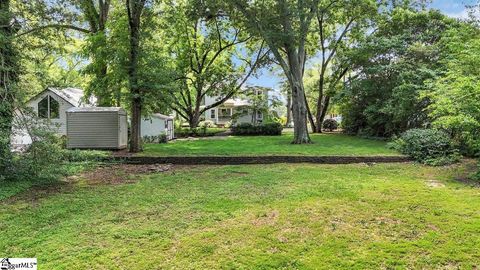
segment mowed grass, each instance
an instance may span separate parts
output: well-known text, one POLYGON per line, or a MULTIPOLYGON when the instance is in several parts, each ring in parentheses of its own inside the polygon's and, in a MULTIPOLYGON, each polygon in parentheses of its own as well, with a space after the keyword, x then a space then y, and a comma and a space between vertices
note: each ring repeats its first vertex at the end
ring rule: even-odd
POLYGON ((313 144, 305 145, 297 145, 291 144, 294 135, 288 133, 281 136, 240 136, 218 137, 189 140, 180 140, 172 141, 166 144, 145 144, 145 151, 140 155, 149 156, 237 156, 274 155, 298 155, 319 156, 323 155, 334 156, 339 156, 343 155, 350 156, 363 156, 398 155, 397 152, 386 147, 386 142, 361 138, 339 134, 312 134, 311 137, 313 144))
POLYGON ((229 166, 207 167, 203 166, 178 168, 170 172, 139 178, 137 183, 119 185, 79 186, 32 201, 28 194, 0 202, 0 250, 5 257, 38 257, 39 269, 145 269, 430 269, 478 269, 480 262, 480 189, 457 182, 454 177, 462 168, 434 168, 411 164, 339 165, 276 164, 272 165, 229 166))

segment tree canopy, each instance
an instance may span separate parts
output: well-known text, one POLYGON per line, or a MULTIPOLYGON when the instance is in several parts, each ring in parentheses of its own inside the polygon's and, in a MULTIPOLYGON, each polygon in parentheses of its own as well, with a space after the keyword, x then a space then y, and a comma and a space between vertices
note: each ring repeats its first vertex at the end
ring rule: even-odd
POLYGON ((462 21, 449 18, 437 10, 427 9, 427 1, 321 0, 268 0, 264 1, 216 0, 129 0, 121 1, 99 0, 70 0, 42 1, 0 0, 2 66, 1 71, 2 151, 7 151, 13 109, 48 86, 64 87, 69 86, 84 88, 87 96, 96 95, 99 106, 121 106, 130 110, 132 152, 141 150, 139 131, 141 117, 155 112, 174 113, 194 129, 206 111, 233 97, 244 95, 249 87, 247 82, 261 68, 280 69, 287 105, 286 118, 294 124, 294 144, 310 143, 309 128, 314 132, 321 132, 322 123, 332 106, 343 116, 342 127, 345 133, 389 137, 413 128, 431 127, 448 130, 468 153, 478 153, 478 70, 475 64, 478 59, 479 24, 475 17, 462 21), (218 98, 214 104, 204 106, 203 99, 214 96, 218 98))

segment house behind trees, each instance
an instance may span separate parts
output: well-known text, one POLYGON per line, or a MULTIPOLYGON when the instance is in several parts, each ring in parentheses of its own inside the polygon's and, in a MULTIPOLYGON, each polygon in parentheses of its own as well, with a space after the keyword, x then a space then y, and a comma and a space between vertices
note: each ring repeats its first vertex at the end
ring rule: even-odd
MULTIPOLYGON (((96 98, 91 98, 87 100, 83 100, 83 90, 75 88, 67 88, 63 89, 53 88, 47 88, 47 89, 36 95, 27 102, 26 106, 32 110, 32 112, 38 116, 39 120, 44 120, 50 125, 54 132, 62 136, 67 134, 67 122, 66 111, 73 107, 90 107, 94 106, 96 102, 96 98)), ((23 114, 20 110, 16 110, 15 121, 18 127, 14 129, 14 133, 12 139, 12 145, 27 145, 32 143, 31 137, 21 123, 24 118, 29 116, 23 114)))
MULTIPOLYGON (((256 124, 258 123, 262 123, 265 119, 264 111, 260 107, 264 108, 268 106, 268 102, 269 92, 273 89, 267 88, 253 87, 251 88, 247 88, 243 94, 227 100, 223 103, 206 111, 203 116, 205 121, 211 121, 218 126, 223 126, 231 124, 248 123, 256 124)), ((206 96, 202 102, 203 107, 211 105, 221 98, 217 96, 206 96)))

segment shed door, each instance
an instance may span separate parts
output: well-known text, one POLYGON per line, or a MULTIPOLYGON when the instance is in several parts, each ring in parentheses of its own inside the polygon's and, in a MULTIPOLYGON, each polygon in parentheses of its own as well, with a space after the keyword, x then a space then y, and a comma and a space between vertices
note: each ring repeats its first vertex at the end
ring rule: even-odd
POLYGON ((174 136, 173 125, 173 120, 167 120, 167 136, 169 140, 172 140, 174 136))
POLYGON ((126 115, 120 115, 119 118, 119 142, 120 146, 125 146, 127 145, 128 137, 128 132, 126 115))

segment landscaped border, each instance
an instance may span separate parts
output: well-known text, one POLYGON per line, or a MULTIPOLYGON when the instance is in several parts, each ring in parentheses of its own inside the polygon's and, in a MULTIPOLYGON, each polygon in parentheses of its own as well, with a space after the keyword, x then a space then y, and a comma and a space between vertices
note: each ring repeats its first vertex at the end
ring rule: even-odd
POLYGON ((404 156, 176 156, 162 157, 140 156, 127 156, 123 157, 117 157, 111 158, 117 162, 121 162, 129 164, 167 164, 190 165, 228 165, 251 164, 263 164, 286 163, 305 163, 328 164, 342 164, 365 163, 389 163, 408 162, 412 160, 404 156))

